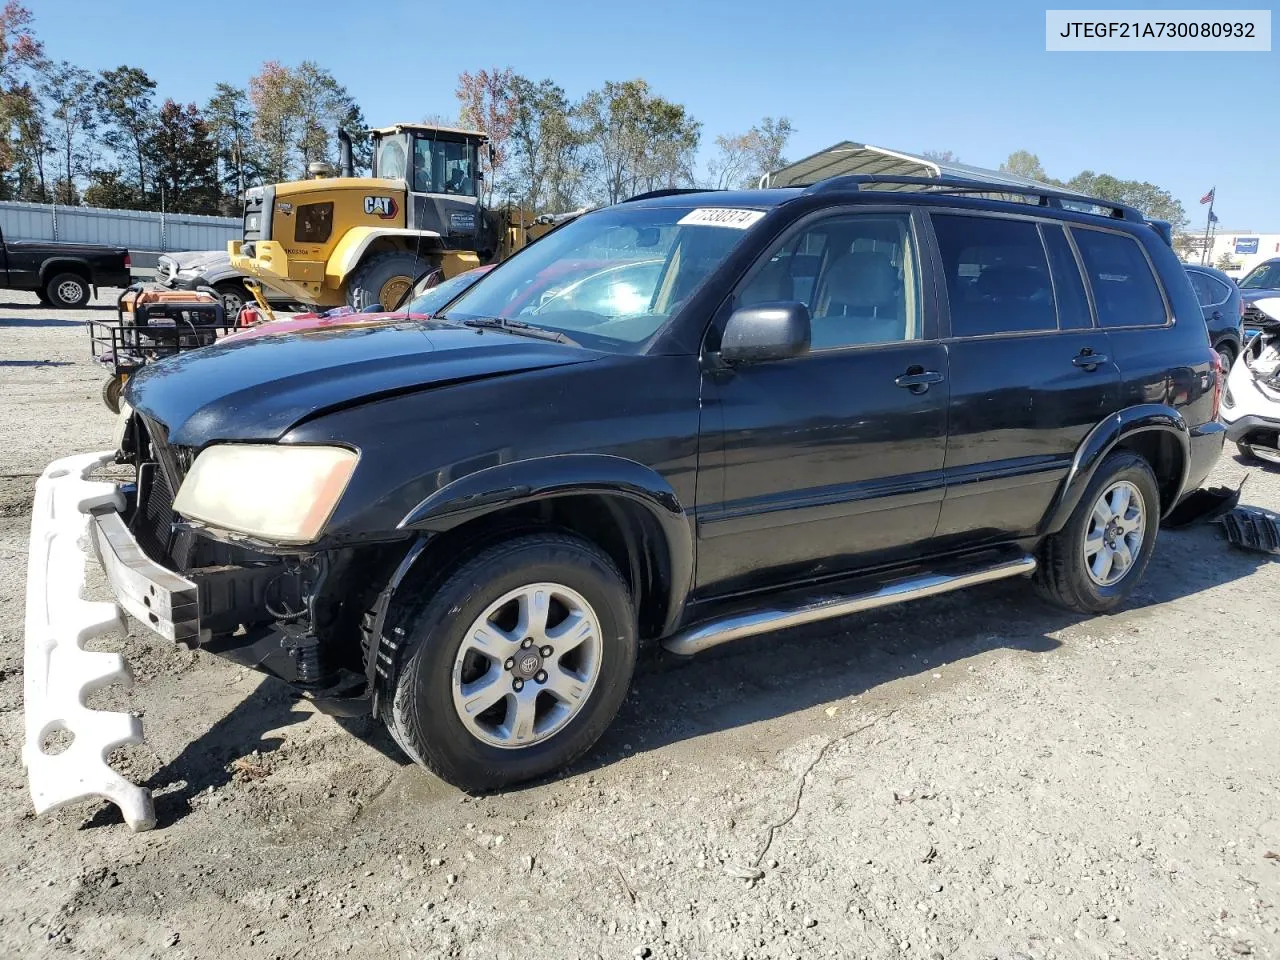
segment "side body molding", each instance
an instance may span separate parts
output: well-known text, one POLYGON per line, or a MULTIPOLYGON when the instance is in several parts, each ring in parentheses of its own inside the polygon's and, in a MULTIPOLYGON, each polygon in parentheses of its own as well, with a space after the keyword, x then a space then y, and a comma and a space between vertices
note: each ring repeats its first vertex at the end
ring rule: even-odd
POLYGON ((451 481, 417 504, 398 524, 398 529, 440 533, 497 510, 568 496, 594 496, 609 501, 624 500, 643 509, 661 534, 662 543, 631 543, 630 550, 659 552, 648 560, 660 569, 667 593, 662 636, 674 628, 692 584, 694 564, 693 522, 669 483, 651 468, 627 458, 600 454, 571 454, 516 461, 485 468, 451 481))
MULTIPOLYGON (((1077 449, 1070 471, 1047 514, 1042 534, 1055 533, 1063 527, 1083 495, 1101 461, 1122 441, 1137 434, 1159 431, 1176 437, 1181 456, 1179 490, 1184 490, 1190 463, 1190 433, 1187 423, 1178 411, 1163 404, 1151 403, 1127 407, 1109 416, 1094 427, 1077 449)), ((1173 508, 1174 502, 1163 504, 1165 512, 1173 508)))

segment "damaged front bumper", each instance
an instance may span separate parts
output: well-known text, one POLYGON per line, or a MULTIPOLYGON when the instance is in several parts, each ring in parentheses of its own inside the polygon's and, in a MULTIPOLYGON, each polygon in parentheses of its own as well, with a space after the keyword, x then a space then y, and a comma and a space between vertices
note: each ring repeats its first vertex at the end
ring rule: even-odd
POLYGON ((114 451, 75 455, 51 462, 37 481, 30 539, 25 630, 24 691, 26 730, 23 757, 37 814, 77 800, 101 797, 117 805, 131 829, 145 831, 156 824, 150 791, 126 781, 106 763, 109 753, 121 745, 142 743, 141 721, 126 713, 92 710, 83 704, 88 693, 114 683, 132 683, 128 666, 120 654, 84 650, 85 643, 97 635, 125 630, 124 611, 169 641, 193 644, 200 641, 200 618, 196 584, 148 559, 120 516, 127 504, 123 486, 112 482, 86 479, 94 470, 115 460, 114 451), (89 548, 95 551, 114 593, 114 601, 92 601, 84 597, 89 548), (58 732, 73 737, 69 746, 57 753, 47 749, 49 739, 58 732))

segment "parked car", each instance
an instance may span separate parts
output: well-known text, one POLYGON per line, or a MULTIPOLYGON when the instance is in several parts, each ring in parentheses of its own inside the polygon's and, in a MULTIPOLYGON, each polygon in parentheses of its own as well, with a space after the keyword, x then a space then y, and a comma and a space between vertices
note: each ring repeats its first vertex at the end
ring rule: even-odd
POLYGON ((356 311, 349 307, 341 307, 320 313, 316 312, 300 314, 252 325, 223 338, 238 341, 310 330, 334 329, 383 323, 430 319, 437 311, 459 296, 487 272, 492 269, 492 265, 485 265, 459 274, 447 280, 440 280, 438 274, 429 275, 420 280, 410 292, 411 298, 404 308, 392 311, 356 311))
MULTIPOLYGON (((212 288, 222 300, 227 315, 234 318, 244 304, 254 299, 244 285, 245 275, 234 269, 225 250, 180 252, 163 254, 158 258, 156 280, 164 286, 182 290, 197 290, 205 287, 212 288)), ((269 304, 275 309, 288 310, 295 306, 294 302, 265 285, 263 289, 269 304)))
POLYGON ((1224 376, 1241 352, 1244 341, 1244 328, 1243 324, 1244 304, 1239 287, 1223 272, 1211 267, 1187 264, 1185 267, 1201 307, 1211 343, 1219 355, 1223 366, 1224 376))
POLYGON ((96 245, 41 241, 11 240, 0 233, 0 250, 3 260, 0 276, 0 288, 34 291, 42 304, 67 309, 86 306, 97 293, 97 287, 128 287, 132 281, 129 250, 96 245))
POLYGON ((1267 321, 1267 317, 1255 304, 1260 299, 1280 296, 1280 256, 1258 263, 1238 283, 1244 303, 1244 332, 1246 341, 1259 332, 1267 321))
POLYGON ((1248 458, 1280 465, 1280 295, 1256 299, 1254 306, 1262 317, 1259 334, 1250 339, 1241 360, 1232 368, 1223 397, 1221 417, 1227 428, 1228 438, 1236 443, 1240 454, 1248 458))
MULTIPOLYGON (((499 787, 557 771, 592 747, 624 700, 642 642, 685 656, 724 642, 995 580, 1028 575, 1045 598, 1084 615, 1117 609, 1140 582, 1164 516, 1202 481, 1221 453, 1225 429, 1218 418, 1221 379, 1192 286, 1170 246, 1134 209, 1074 195, 965 180, 848 176, 801 188, 723 192, 662 191, 583 215, 497 266, 434 318, 221 343, 144 369, 128 385, 118 450, 54 461, 37 485, 37 499, 61 515, 33 520, 33 550, 61 549, 88 529, 118 603, 158 635, 256 663, 329 711, 380 716, 408 756, 465 790, 499 787), (115 461, 135 468, 136 486, 84 479, 97 464, 115 461), (589 286, 592 295, 555 305, 556 292, 589 286), (607 270, 626 282, 593 284, 607 270)), ((48 703, 73 702, 75 661, 43 655, 50 643, 71 651, 88 630, 71 603, 78 570, 29 588, 28 731, 86 716, 51 712, 48 703)), ((52 758, 38 751, 31 775, 56 794, 52 758)), ((95 755, 94 730, 74 730, 80 757, 95 755)))

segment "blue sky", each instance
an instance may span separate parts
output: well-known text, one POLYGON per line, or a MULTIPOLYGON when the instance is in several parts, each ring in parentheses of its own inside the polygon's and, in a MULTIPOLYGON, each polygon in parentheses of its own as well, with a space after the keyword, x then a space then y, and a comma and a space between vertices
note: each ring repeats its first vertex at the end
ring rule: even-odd
POLYGON ((817 0, 793 4, 755 0, 646 0, 642 3, 401 0, 343 4, 353 15, 342 21, 331 2, 169 3, 87 0, 27 0, 48 55, 96 69, 127 63, 143 67, 158 81, 162 94, 201 104, 219 79, 243 84, 266 58, 291 63, 310 58, 330 68, 360 102, 371 124, 455 113, 454 78, 464 69, 507 65, 533 78, 551 77, 575 97, 605 81, 643 77, 663 96, 682 102, 704 126, 704 144, 720 133, 742 131, 766 115, 790 117, 797 131, 789 153, 794 159, 845 138, 902 150, 951 149, 965 162, 994 167, 1014 149, 1037 152, 1049 174, 1065 179, 1086 168, 1161 184, 1182 201, 1194 226, 1205 222, 1199 196, 1216 184, 1216 210, 1225 229, 1280 231, 1280 196, 1275 173, 1280 155, 1280 53, 1049 53, 1044 50, 1044 5, 1023 3, 866 3, 817 0))

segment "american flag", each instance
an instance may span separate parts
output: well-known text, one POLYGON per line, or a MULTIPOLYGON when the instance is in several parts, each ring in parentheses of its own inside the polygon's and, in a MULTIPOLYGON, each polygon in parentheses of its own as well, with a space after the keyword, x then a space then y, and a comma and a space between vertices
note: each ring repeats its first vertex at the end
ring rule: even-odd
POLYGON ((1200 198, 1200 204, 1212 203, 1214 199, 1216 188, 1216 186, 1200 198))

